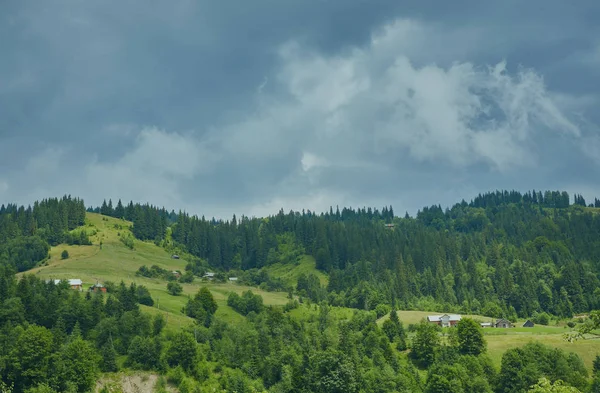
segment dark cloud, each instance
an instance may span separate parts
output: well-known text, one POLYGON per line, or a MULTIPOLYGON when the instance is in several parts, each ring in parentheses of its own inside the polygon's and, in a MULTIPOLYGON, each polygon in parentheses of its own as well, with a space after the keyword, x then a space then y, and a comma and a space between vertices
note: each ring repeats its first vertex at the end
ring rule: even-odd
POLYGON ((63 1, 43 2, 7 0, 0 8, 0 200, 26 203, 41 197, 65 193, 79 194, 92 204, 108 197, 148 201, 205 215, 264 214, 283 208, 325 209, 330 205, 393 204, 398 211, 414 211, 423 204, 451 203, 482 191, 499 188, 559 188, 599 195, 600 117, 597 112, 600 60, 600 6, 592 0, 573 5, 560 1, 457 2, 429 5, 420 1, 397 2, 356 0, 258 1, 63 1))

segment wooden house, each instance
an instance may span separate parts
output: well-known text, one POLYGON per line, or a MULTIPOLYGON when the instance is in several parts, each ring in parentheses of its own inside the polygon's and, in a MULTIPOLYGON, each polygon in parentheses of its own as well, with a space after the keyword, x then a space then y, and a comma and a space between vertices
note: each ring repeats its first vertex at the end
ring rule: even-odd
POLYGON ((428 316, 427 318, 428 322, 437 324, 438 325, 444 327, 450 327, 454 326, 461 320, 461 316, 456 314, 443 314, 445 315, 432 316, 428 316))
POLYGON ((94 292, 100 292, 105 293, 107 292, 107 288, 103 285, 98 282, 96 284, 92 285, 89 289, 89 291, 94 292))
POLYGON ((527 320, 523 325, 523 327, 534 327, 534 323, 530 320, 527 320))
POLYGON ((506 319, 498 319, 494 324, 495 327, 498 328, 512 328, 513 326, 511 322, 506 319))

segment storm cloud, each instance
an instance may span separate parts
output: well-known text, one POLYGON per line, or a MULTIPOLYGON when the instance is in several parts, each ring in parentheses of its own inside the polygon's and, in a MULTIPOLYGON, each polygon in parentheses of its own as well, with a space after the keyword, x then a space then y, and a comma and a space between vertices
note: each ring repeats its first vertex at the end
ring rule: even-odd
POLYGON ((600 6, 591 0, 571 6, 559 1, 506 2, 483 6, 473 0, 432 7, 417 2, 353 1, 256 2, 150 1, 6 1, 0 6, 0 202, 29 203, 36 199, 68 193, 82 197, 92 206, 107 198, 148 202, 201 215, 227 217, 232 214, 263 215, 291 209, 325 210, 332 206, 393 206, 398 214, 432 204, 446 205, 495 189, 563 189, 589 197, 600 196, 600 116, 598 112, 600 78, 600 6))

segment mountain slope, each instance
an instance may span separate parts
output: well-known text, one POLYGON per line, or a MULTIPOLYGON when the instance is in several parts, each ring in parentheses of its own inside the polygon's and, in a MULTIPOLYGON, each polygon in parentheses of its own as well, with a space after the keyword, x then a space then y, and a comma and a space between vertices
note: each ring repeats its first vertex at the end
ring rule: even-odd
POLYGON ((178 270, 183 272, 188 261, 184 259, 172 259, 170 253, 150 242, 134 241, 134 250, 129 249, 119 238, 128 232, 132 222, 87 212, 85 228, 92 242, 91 246, 72 246, 61 244, 51 248, 50 257, 47 263, 21 274, 34 274, 39 277, 50 279, 62 279, 77 278, 82 279, 85 289, 97 282, 113 281, 117 283, 122 280, 126 283, 134 282, 147 287, 155 301, 154 309, 143 307, 152 313, 162 311, 172 315, 168 320, 170 326, 176 327, 193 321, 180 312, 187 301, 187 296, 195 294, 201 286, 208 286, 219 306, 217 316, 227 321, 241 321, 242 317, 226 305, 229 292, 241 293, 249 289, 261 295, 266 305, 282 305, 288 302, 285 293, 275 292, 266 292, 259 289, 236 284, 203 282, 196 278, 192 284, 182 284, 183 294, 179 296, 171 296, 166 289, 167 282, 163 279, 140 277, 135 274, 139 267, 156 265, 169 271, 178 270), (61 259, 62 250, 68 250, 69 259, 61 259))

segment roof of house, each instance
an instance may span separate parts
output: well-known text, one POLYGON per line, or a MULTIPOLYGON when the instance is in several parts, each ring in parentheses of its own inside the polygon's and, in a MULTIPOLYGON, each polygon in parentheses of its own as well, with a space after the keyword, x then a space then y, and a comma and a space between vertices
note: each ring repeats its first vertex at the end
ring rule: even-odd
POLYGON ((449 317, 449 321, 460 321, 461 319, 461 315, 455 314, 445 314, 441 315, 429 316, 427 318, 429 322, 439 322, 444 317, 449 317))
POLYGON ((498 324, 502 322, 505 322, 510 324, 511 322, 508 320, 503 318, 501 319, 496 320, 496 322, 494 323, 498 324))
MULTIPOLYGON (((70 286, 78 285, 82 285, 82 280, 80 279, 69 279, 67 280, 70 286)), ((54 279, 53 281, 55 285, 57 285, 64 280, 58 279, 54 279)), ((48 282, 50 282, 50 280, 45 281, 48 282)))
POLYGON ((205 275, 205 277, 212 277, 216 274, 212 272, 211 272, 207 272, 205 275))
POLYGON ((490 326, 493 324, 489 322, 484 322, 479 325, 484 326, 490 326))
POLYGON ((230 277, 229 280, 232 281, 236 281, 239 279, 236 277, 230 277))

